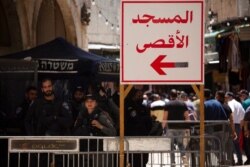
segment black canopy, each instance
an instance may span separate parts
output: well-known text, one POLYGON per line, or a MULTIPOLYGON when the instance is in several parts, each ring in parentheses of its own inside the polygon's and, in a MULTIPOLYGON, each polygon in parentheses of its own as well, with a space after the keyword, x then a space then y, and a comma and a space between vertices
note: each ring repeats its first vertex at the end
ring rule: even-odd
POLYGON ((74 46, 62 38, 57 38, 47 43, 43 44, 31 49, 12 54, 3 56, 0 57, 1 58, 30 60, 38 63, 38 75, 40 76, 45 74, 46 76, 55 77, 59 79, 67 77, 71 77, 76 75, 90 77, 102 80, 119 80, 119 62, 115 60, 96 55, 85 51, 79 48, 74 46))
MULTIPOLYGON (((31 85, 38 86, 38 81, 46 77, 53 79, 55 87, 54 91, 57 97, 67 101, 70 99, 72 91, 75 87, 80 85, 87 90, 89 84, 90 85, 98 86, 98 81, 119 81, 119 62, 115 60, 110 59, 87 52, 79 48, 74 46, 62 38, 57 38, 57 39, 31 49, 7 55, 3 56, 0 56, 0 122, 4 122, 1 119, 1 113, 5 113, 8 121, 4 127, 12 127, 8 123, 12 124, 17 121, 9 121, 15 118, 16 109, 22 102, 25 92, 25 88, 31 85)), ((3 126, 4 125, 0 125, 0 133, 3 126)))

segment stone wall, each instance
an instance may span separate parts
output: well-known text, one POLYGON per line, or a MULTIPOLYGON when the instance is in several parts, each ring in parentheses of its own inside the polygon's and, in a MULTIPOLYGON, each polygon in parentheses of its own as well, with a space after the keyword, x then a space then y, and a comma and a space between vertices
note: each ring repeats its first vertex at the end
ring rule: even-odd
POLYGON ((80 13, 83 3, 89 3, 90 0, 10 0, 0 0, 1 5, 3 6, 10 34, 11 40, 10 46, 0 47, 0 55, 15 52, 26 49, 31 48, 60 36, 64 37, 68 41, 77 46, 83 49, 87 50, 88 46, 87 29, 87 25, 81 24, 81 13, 80 13))
POLYGON ((95 0, 95 4, 94 5, 90 5, 91 17, 91 21, 89 26, 88 27, 88 31, 89 43, 94 44, 103 44, 117 46, 115 45, 120 45, 120 26, 119 28, 120 22, 120 0, 95 0), (106 20, 108 21, 108 25, 106 25, 106 20))

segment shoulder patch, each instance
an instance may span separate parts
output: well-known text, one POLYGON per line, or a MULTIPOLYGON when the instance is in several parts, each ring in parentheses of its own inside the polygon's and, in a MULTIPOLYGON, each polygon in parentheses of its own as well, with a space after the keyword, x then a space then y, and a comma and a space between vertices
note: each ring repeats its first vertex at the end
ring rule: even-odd
POLYGON ((136 117, 137 113, 136 110, 132 110, 134 111, 131 111, 130 116, 132 117, 136 117))
POLYGON ((32 103, 29 104, 29 107, 34 104, 34 100, 30 102, 32 103))
POLYGON ((18 107, 16 110, 16 114, 18 114, 23 110, 22 107, 18 107))
POLYGON ((107 122, 108 123, 113 125, 114 124, 113 120, 110 116, 108 112, 104 111, 101 112, 102 114, 105 118, 107 122))
POLYGON ((63 102, 62 105, 65 109, 69 110, 70 108, 67 102, 63 102))

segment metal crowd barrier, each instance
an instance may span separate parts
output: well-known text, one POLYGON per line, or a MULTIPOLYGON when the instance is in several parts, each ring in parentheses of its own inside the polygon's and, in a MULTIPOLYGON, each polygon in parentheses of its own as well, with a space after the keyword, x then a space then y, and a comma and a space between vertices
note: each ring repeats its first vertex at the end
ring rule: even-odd
MULTIPOLYGON (((119 137, 101 137, 65 136, 42 136, 38 137, 22 136, 5 136, 0 138, 0 161, 1 167, 85 167, 119 167, 119 137)), ((199 150, 199 125, 194 123, 184 136, 170 136, 166 135, 162 136, 132 137, 125 137, 125 162, 124 167, 180 167, 199 167, 199 150), (184 143, 185 148, 182 152, 177 144, 174 142, 176 139, 184 143), (185 153, 185 163, 181 153, 185 153), (175 159, 174 163, 171 157, 175 159)), ((209 167, 214 166, 230 166, 232 163, 232 147, 233 145, 229 135, 230 134, 229 125, 227 122, 206 122, 205 127, 205 166, 209 167)))

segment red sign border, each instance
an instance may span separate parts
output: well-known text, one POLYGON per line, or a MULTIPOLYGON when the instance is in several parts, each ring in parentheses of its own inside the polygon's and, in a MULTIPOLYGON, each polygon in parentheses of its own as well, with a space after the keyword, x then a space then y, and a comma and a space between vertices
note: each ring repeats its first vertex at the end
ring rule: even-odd
POLYGON ((121 70, 120 69, 121 77, 121 82, 126 84, 133 83, 133 84, 138 83, 136 84, 145 83, 157 83, 166 84, 166 82, 183 84, 188 83, 195 83, 204 84, 204 27, 203 23, 204 19, 204 1, 182 1, 184 0, 179 1, 175 1, 171 0, 173 1, 122 1, 122 12, 121 10, 122 18, 121 39, 121 56, 122 62, 120 66, 121 70), (199 80, 157 80, 124 80, 124 69, 123 71, 124 63, 124 40, 123 42, 124 38, 124 4, 126 3, 201 3, 202 8, 201 11, 202 16, 201 19, 201 42, 202 40, 201 47, 201 75, 199 80))

